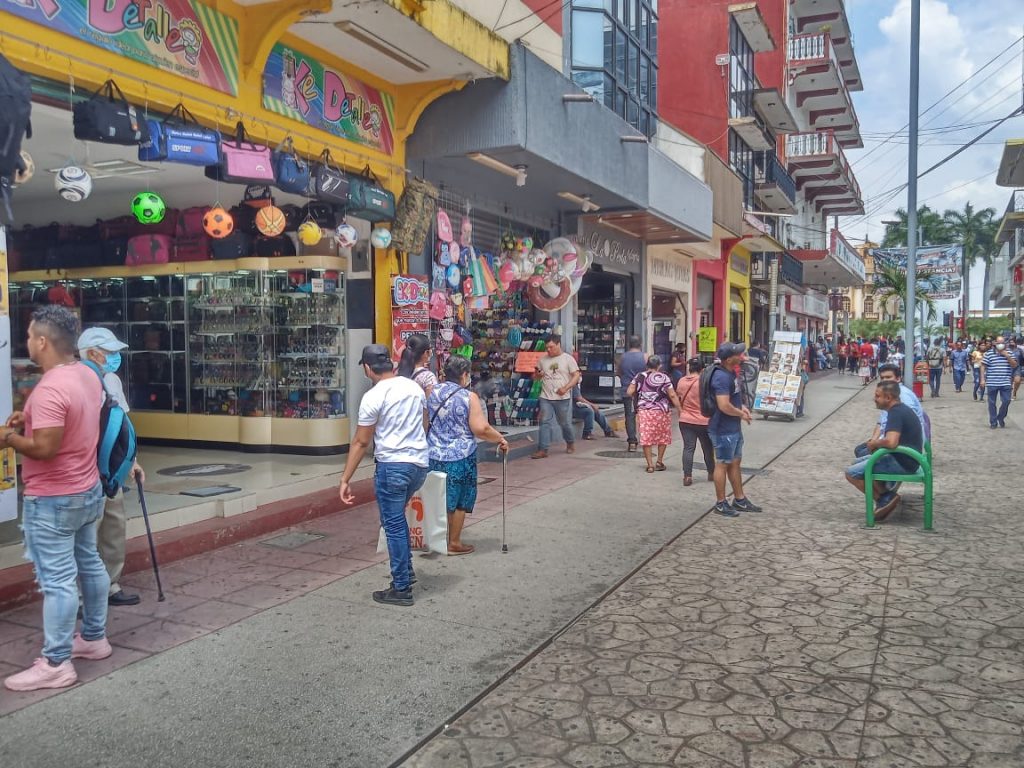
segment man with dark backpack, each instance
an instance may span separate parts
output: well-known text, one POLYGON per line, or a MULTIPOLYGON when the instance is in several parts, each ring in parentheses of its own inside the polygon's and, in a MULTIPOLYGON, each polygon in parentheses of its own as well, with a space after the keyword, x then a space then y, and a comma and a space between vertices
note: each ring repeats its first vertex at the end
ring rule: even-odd
MULTIPOLYGON (((111 581, 108 600, 109 606, 130 606, 140 603, 139 595, 124 593, 119 583, 125 562, 127 518, 123 503, 122 484, 129 475, 144 483, 145 475, 135 456, 133 436, 128 438, 133 445, 117 447, 116 443, 121 439, 119 426, 111 423, 109 415, 106 426, 107 434, 101 435, 100 454, 99 458, 101 477, 107 499, 98 530, 98 549, 111 581), (104 437, 111 448, 108 454, 103 453, 104 437)), ((121 352, 129 346, 121 341, 108 329, 95 326, 84 331, 79 338, 77 344, 80 358, 100 376, 106 397, 123 412, 116 417, 127 419, 129 408, 121 380, 116 374, 121 365, 121 352)))
POLYGON ((21 153, 21 145, 24 137, 31 138, 31 85, 29 76, 12 66, 4 56, 0 55, 0 198, 8 220, 14 220, 10 205, 10 193, 17 175, 26 171, 27 167, 21 153))
POLYGON ((751 423, 751 411, 743 404, 742 381, 735 373, 745 358, 746 345, 738 343, 725 343, 718 350, 717 357, 720 363, 715 363, 703 372, 700 381, 700 394, 702 414, 709 416, 708 430, 715 453, 714 481, 717 500, 713 512, 725 517, 736 517, 742 512, 762 512, 761 508, 755 505, 745 497, 742 483, 741 464, 743 441, 740 421, 751 423), (726 483, 727 477, 733 490, 734 500, 730 503, 726 497, 726 483))

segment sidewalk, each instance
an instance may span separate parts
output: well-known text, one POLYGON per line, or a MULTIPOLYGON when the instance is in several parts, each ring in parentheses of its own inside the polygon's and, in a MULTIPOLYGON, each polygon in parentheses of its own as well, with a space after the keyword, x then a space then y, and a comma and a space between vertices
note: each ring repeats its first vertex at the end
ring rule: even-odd
MULTIPOLYGON (((578 454, 567 457, 556 444, 548 460, 509 463, 507 555, 500 554, 501 464, 482 464, 481 502, 465 537, 479 548, 472 557, 417 557, 417 605, 410 609, 377 606, 368 594, 387 583, 387 570, 376 550, 376 507, 366 505, 162 568, 168 601, 156 603, 151 573, 140 572, 125 579, 143 592, 142 606, 112 610, 109 632, 116 651, 109 661, 76 663, 84 684, 61 692, 14 694, 0 690, 5 766, 49 766, 87 753, 104 766, 199 764, 225 766, 334 764, 364 768, 391 763, 561 629, 707 510, 714 498, 710 483, 682 488, 678 439, 667 457, 672 471, 647 476, 636 453, 626 458, 623 441, 601 440, 577 444, 578 454), (39 737, 56 719, 64 723, 62 740, 39 737)), ((748 433, 748 470, 755 472, 858 391, 836 376, 813 386, 808 418, 793 423, 756 421, 748 433)), ((39 653, 41 613, 38 603, 0 616, 0 672, 7 674, 39 653)))
POLYGON ((1013 411, 1006 430, 989 431, 985 407, 953 393, 923 402, 934 424, 936 471, 936 534, 921 532, 921 487, 905 486, 903 507, 877 531, 862 530, 863 503, 840 474, 855 444, 868 434, 874 415, 869 393, 859 396, 793 447, 750 483, 750 493, 768 512, 731 520, 709 516, 701 520, 404 763, 409 768, 507 766, 698 766, 710 768, 906 768, 929 766, 1020 768, 1024 763, 1024 522, 1020 514, 1020 410, 1013 411))

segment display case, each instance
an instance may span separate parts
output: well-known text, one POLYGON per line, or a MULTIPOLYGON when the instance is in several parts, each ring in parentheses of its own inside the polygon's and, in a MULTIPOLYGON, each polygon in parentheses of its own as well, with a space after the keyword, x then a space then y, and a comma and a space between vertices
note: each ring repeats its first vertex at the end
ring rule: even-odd
POLYGON ((576 345, 582 377, 580 390, 585 397, 596 402, 615 402, 618 398, 616 385, 617 373, 617 362, 625 350, 627 331, 627 320, 625 314, 625 290, 621 281, 604 285, 596 285, 580 293, 577 306, 577 340, 576 345))
POLYGON ((44 304, 60 303, 80 314, 83 327, 106 326, 129 345, 118 375, 122 378, 139 436, 155 441, 233 443, 243 447, 332 453, 348 443, 345 379, 345 289, 342 258, 310 257, 293 259, 244 259, 233 262, 158 265, 151 269, 169 274, 79 277, 68 272, 47 280, 45 274, 14 274, 10 288, 17 392, 23 401, 38 377, 27 357, 25 334, 33 309, 44 304), (186 272, 186 267, 213 268, 218 271, 186 272))

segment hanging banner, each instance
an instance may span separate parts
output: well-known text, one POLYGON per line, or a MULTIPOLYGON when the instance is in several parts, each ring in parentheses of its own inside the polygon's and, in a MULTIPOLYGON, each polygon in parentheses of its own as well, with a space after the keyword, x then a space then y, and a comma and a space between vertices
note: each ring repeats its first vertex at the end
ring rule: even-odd
POLYGON ((163 70, 231 95, 237 95, 238 77, 238 21, 215 9, 190 0, 5 0, 0 6, 6 12, 155 68, 163 70))
MULTIPOLYGON (((0 225, 0 422, 5 423, 13 411, 13 396, 11 346, 11 331, 9 311, 6 229, 0 225)), ((0 449, 0 522, 17 519, 18 501, 15 451, 10 448, 0 449)))
MULTIPOLYGON (((921 246, 916 250, 916 262, 919 281, 927 281, 926 292, 929 297, 936 300, 960 299, 962 291, 962 245, 955 245, 921 246)), ((890 249, 874 249, 868 252, 874 259, 876 266, 883 265, 893 266, 902 272, 906 271, 908 254, 906 248, 892 248, 890 249)), ((878 282, 881 278, 881 272, 875 272, 873 281, 878 282)))
POLYGON ((703 353, 713 353, 717 351, 717 327, 713 326, 705 326, 698 329, 698 352, 703 353))
POLYGON ((270 111, 284 115, 345 139, 366 145, 390 155, 394 148, 394 100, 391 94, 376 89, 346 74, 330 69, 308 55, 281 44, 275 44, 265 66, 263 77, 263 106, 270 111))
POLYGON ((392 280, 392 333, 393 357, 395 361, 399 359, 409 336, 417 333, 428 335, 429 327, 428 305, 429 301, 429 284, 427 275, 393 275, 392 280))

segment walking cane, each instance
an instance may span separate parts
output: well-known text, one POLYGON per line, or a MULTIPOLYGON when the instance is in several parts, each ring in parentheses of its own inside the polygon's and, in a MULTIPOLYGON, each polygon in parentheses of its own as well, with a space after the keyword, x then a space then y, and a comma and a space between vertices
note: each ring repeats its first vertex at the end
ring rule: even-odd
POLYGON ((158 602, 164 601, 165 597, 162 588, 156 555, 155 546, 151 529, 142 481, 137 479, 138 498, 141 506, 147 534, 152 563, 158 592, 158 602))
POLYGON ((502 452, 502 540, 501 551, 503 554, 508 553, 508 547, 506 541, 506 494, 507 460, 508 456, 507 452, 502 452))

